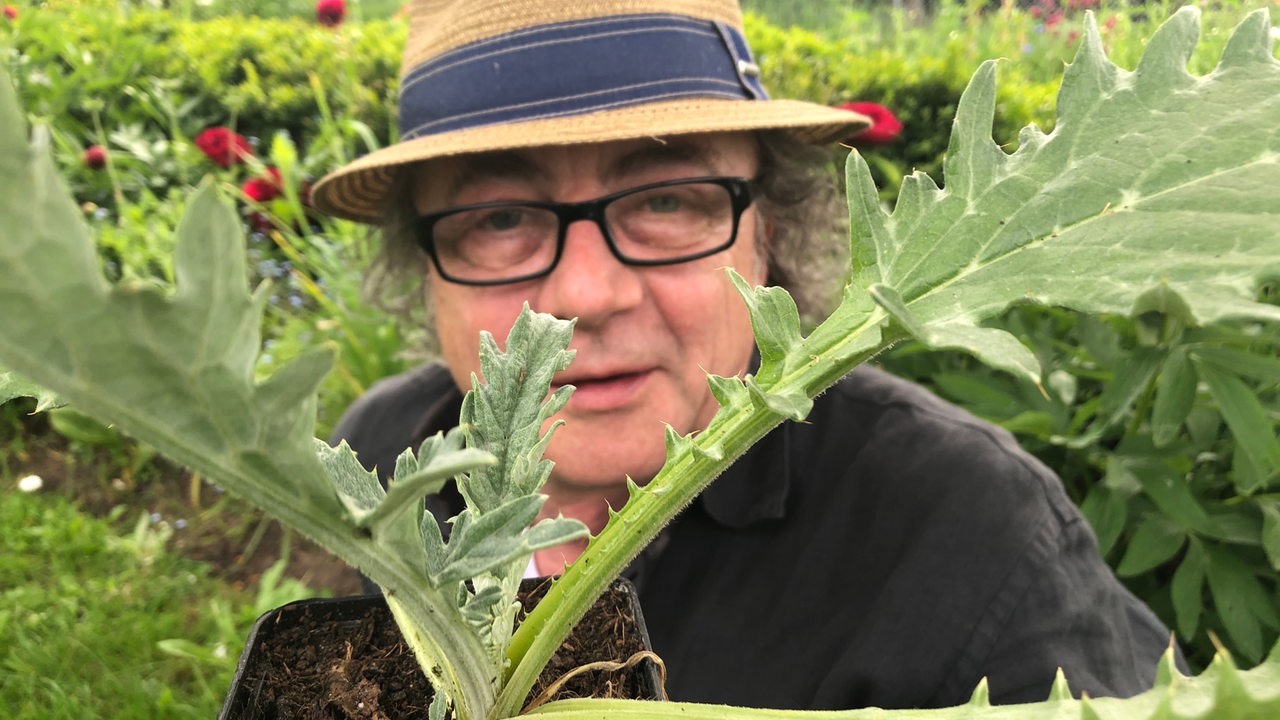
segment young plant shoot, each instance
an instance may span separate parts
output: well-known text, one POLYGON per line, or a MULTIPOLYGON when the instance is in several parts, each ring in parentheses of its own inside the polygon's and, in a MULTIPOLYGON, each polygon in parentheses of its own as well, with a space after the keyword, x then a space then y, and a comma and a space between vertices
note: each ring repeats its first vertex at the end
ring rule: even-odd
MULTIPOLYGON (((899 340, 912 336, 930 348, 963 348, 991 365, 1038 381, 1041 373, 1031 352, 1010 335, 981 325, 1016 302, 1041 302, 1093 313, 1171 312, 1189 326, 1238 317, 1280 322, 1280 308, 1254 301, 1260 282, 1280 277, 1280 194, 1280 64, 1273 58, 1266 10, 1250 14, 1235 31, 1213 73, 1195 78, 1184 69, 1198 38, 1198 13, 1184 7, 1154 35, 1138 68, 1127 72, 1108 61, 1091 18, 1079 54, 1064 75, 1054 131, 1025 128, 1012 154, 992 142, 995 64, 982 65, 961 100, 945 166, 945 190, 921 173, 907 178, 893 214, 883 212, 867 166, 855 151, 847 166, 853 264, 839 309, 805 337, 792 299, 779 288, 752 288, 733 278, 749 307, 762 362, 755 374, 740 378, 709 378, 722 410, 696 438, 669 433, 667 466, 612 519, 513 635, 515 590, 532 551, 586 535, 582 524, 560 518, 535 524, 550 466, 541 456, 550 436, 541 425, 566 402, 568 387, 548 396, 551 376, 568 365, 571 323, 524 311, 501 352, 491 336, 481 340, 484 385, 474 381, 457 428, 403 453, 385 490, 344 445, 334 448, 314 439, 316 387, 331 363, 326 349, 303 355, 260 383, 253 378, 266 290, 248 291, 240 220, 208 182, 193 195, 178 234, 173 291, 103 280, 88 230, 50 158, 49 133, 37 127, 32 138, 7 77, 0 87, 0 339, 0 398, 47 388, 71 405, 144 441, 307 535, 378 583, 433 686, 459 720, 496 720, 517 715, 537 675, 574 624, 630 559, 733 460, 785 419, 803 420, 814 397, 858 365, 899 340), (421 499, 455 477, 467 503, 447 539, 421 499)), ((1280 653, 1261 666, 1241 674, 1223 656, 1201 678, 1185 678, 1167 661, 1157 689, 1128 700, 1072 700, 1063 680, 1049 702, 1013 708, 990 707, 980 686, 970 707, 943 711, 854 710, 801 716, 846 718, 1175 718, 1203 712, 1227 718, 1280 715, 1280 653)), ((553 702, 535 712, 560 718, 633 717, 759 718, 792 713, 694 705, 585 700, 553 702)))

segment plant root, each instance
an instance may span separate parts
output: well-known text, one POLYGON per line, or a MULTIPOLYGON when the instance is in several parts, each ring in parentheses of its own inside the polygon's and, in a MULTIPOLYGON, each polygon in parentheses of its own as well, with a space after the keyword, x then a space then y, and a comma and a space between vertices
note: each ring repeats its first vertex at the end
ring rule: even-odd
POLYGON ((609 661, 599 661, 585 664, 577 667, 563 674, 553 682, 521 710, 520 715, 528 713, 549 701, 569 680, 583 673, 595 671, 615 672, 632 668, 641 661, 647 659, 652 661, 657 665, 662 693, 662 701, 667 700, 665 688, 666 678, 666 670, 664 661, 654 652, 648 650, 644 650, 634 654, 623 662, 609 661))

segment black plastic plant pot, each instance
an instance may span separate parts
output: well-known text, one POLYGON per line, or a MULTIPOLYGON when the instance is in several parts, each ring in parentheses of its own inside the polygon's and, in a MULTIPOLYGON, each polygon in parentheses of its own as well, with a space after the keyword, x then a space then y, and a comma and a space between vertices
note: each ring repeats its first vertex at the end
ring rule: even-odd
MULTIPOLYGON (((285 605, 261 616, 252 628, 219 716, 220 720, 265 720, 382 718, 426 719, 433 692, 380 594, 347 598, 303 600, 285 605)), ((657 663, 638 654, 651 649, 635 588, 620 578, 581 621, 546 668, 530 694, 530 698, 615 697, 662 700, 664 693, 657 663), (589 663, 602 663, 600 669, 583 669, 589 663)), ((543 578, 523 582, 520 596, 527 609, 537 602, 550 583, 543 578)))

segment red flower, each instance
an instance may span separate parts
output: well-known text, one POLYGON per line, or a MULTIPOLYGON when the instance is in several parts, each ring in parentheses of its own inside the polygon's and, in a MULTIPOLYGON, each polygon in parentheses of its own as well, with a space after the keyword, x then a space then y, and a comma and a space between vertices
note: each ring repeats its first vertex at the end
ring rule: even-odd
POLYGON ((872 122, 871 126, 855 135, 845 140, 845 144, 860 147, 883 145, 893 142, 899 135, 903 127, 902 123, 897 119, 889 109, 879 104, 868 102, 849 102, 837 107, 866 115, 872 122))
POLYGON ((4 5, 2 11, 4 16, 9 20, 13 21, 17 19, 18 15, 18 10, 16 6, 8 5, 4 5))
POLYGON ((93 145, 86 149, 83 155, 83 161, 86 166, 93 170, 99 170, 105 167, 107 159, 107 151, 102 145, 93 145))
POLYGON ((335 27, 342 23, 345 17, 346 8, 344 0, 318 0, 315 6, 316 17, 318 23, 326 27, 335 27))
POLYGON ((260 233, 265 235, 275 229, 275 225, 271 219, 264 213, 253 211, 246 216, 247 221, 251 229, 255 232, 260 233))
POLYGON ((250 145, 246 139, 228 128, 219 126, 206 129, 195 138, 194 143, 210 160, 221 167, 228 168, 245 158, 252 155, 250 145))
POLYGON ((241 189, 245 196, 258 203, 264 203, 278 197, 282 194, 282 178, 279 170, 269 166, 267 175, 250 179, 243 184, 241 189))

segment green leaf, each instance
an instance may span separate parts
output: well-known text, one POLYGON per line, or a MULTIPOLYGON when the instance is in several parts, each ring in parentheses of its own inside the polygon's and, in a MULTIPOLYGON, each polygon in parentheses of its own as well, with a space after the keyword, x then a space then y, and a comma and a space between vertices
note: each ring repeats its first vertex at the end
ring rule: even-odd
POLYGON ((746 304, 759 350, 761 363, 757 378, 766 385, 771 385, 785 372, 793 352, 800 347, 802 338, 799 314, 795 302, 786 291, 778 287, 761 287, 751 288, 741 276, 731 269, 728 275, 746 304))
POLYGON ((1114 378, 1106 385, 1101 396, 1097 419, 1091 432, 1100 433, 1122 421, 1130 412, 1134 402, 1150 385, 1164 358, 1160 352, 1149 348, 1137 348, 1125 357, 1124 361, 1116 371, 1114 378))
POLYGON ((1263 523, 1261 537, 1263 548, 1274 570, 1280 571, 1280 499, 1274 498, 1258 498, 1257 502, 1263 516, 1263 523))
POLYGON ((172 288, 132 281, 109 284, 100 273, 94 247, 80 211, 58 176, 50 155, 48 131, 37 127, 29 145, 24 119, 4 70, 0 68, 0 235, 0 295, 6 308, 19 307, 21 312, 0 312, 0 364, 55 392, 80 412, 137 438, 172 459, 191 468, 321 544, 403 600, 395 611, 434 685, 469 709, 492 706, 496 670, 450 598, 433 592, 425 579, 425 562, 413 561, 413 546, 422 553, 418 527, 400 528, 377 539, 353 521, 376 499, 376 480, 356 472, 350 457, 329 465, 339 475, 332 480, 316 452, 316 389, 333 361, 328 348, 298 356, 260 383, 255 376, 266 288, 249 291, 241 219, 209 179, 190 197, 177 233, 172 288))
POLYGON ((763 388, 754 378, 748 377, 745 384, 753 402, 774 414, 800 422, 806 418, 813 405, 812 399, 805 393, 797 391, 786 392, 770 391, 763 388))
MULTIPOLYGON (((1007 344, 989 333, 962 337, 957 327, 974 327, 1020 299, 1096 313, 1127 314, 1158 296, 1165 307, 1176 297, 1193 325, 1232 316, 1280 320, 1280 308, 1253 301, 1259 278, 1280 275, 1280 243, 1275 242, 1274 219, 1280 211, 1280 135, 1269 130, 1280 109, 1280 83, 1274 59, 1246 49, 1265 39, 1266 12, 1252 14, 1217 71, 1200 79, 1186 73, 1184 61, 1197 39, 1197 11, 1183 7, 1153 38, 1137 71, 1120 70, 1105 57, 1096 27, 1088 23, 1079 53, 1064 75, 1053 133, 1026 128, 1013 155, 1004 153, 989 136, 995 103, 993 63, 982 66, 961 99, 944 168, 945 191, 921 173, 906 178, 893 215, 862 202, 852 216, 855 258, 875 258, 855 265, 879 299, 889 299, 895 318, 909 327, 943 326, 951 340, 996 366, 1008 366, 1007 344)), ((874 183, 864 164, 851 162, 847 173, 851 204, 872 194, 874 183)))
POLYGON ((294 508, 301 514, 338 512, 339 505, 314 455, 314 392, 329 362, 325 355, 304 357, 281 371, 290 382, 253 382, 264 293, 249 294, 239 218, 219 197, 211 182, 203 185, 190 200, 178 233, 174 289, 170 292, 143 284, 108 285, 101 275, 87 229, 48 155, 48 133, 38 129, 28 147, 24 123, 8 81, 0 81, 0 218, 0 297, 12 298, 24 311, 0 313, 0 362, 34 382, 54 390, 77 409, 143 440, 164 454, 199 471, 259 505, 294 508), (271 481, 253 484, 248 478, 264 473, 271 481))
POLYGON ((421 513, 423 496, 437 492, 450 480, 466 472, 494 464, 496 459, 485 451, 463 447, 464 437, 460 429, 454 429, 447 435, 437 434, 422 443, 416 456, 408 449, 398 458, 394 474, 387 487, 385 498, 367 520, 375 527, 393 522, 398 514, 413 508, 415 518, 421 513))
POLYGON ((1199 498, 1194 494, 1187 478, 1170 467, 1163 457, 1152 454, 1143 454, 1135 450, 1133 446, 1142 444, 1136 440, 1122 444, 1112 461, 1125 464, 1140 483, 1143 491, 1152 501, 1164 517, 1185 530, 1199 530, 1208 523, 1209 517, 1199 498))
POLYGON ((1192 355, 1198 360, 1212 364, 1218 368, 1236 375, 1252 378, 1267 383, 1276 384, 1280 383, 1280 359, 1265 355, 1229 347, 1204 345, 1198 345, 1191 350, 1192 355))
POLYGON ((487 512, 540 488, 551 471, 551 464, 541 458, 552 433, 542 433, 543 423, 563 407, 573 389, 568 386, 561 388, 550 397, 546 396, 554 374, 566 368, 574 354, 567 349, 573 326, 572 322, 530 312, 527 303, 504 341, 508 352, 503 352, 489 333, 481 332, 480 363, 485 383, 472 376, 473 389, 464 398, 460 422, 467 434, 468 446, 492 454, 498 461, 490 467, 476 469, 461 480, 458 486, 468 504, 479 512, 487 512))
POLYGON ((958 324, 938 322, 925 325, 916 317, 894 288, 876 283, 867 290, 880 306, 915 338, 928 348, 936 350, 954 349, 974 352, 988 365, 1026 379, 1039 385, 1039 365, 1032 352, 1012 335, 1002 329, 982 328, 962 323, 958 324))
POLYGON ((1275 426, 1253 391, 1237 377, 1208 363, 1197 363, 1197 371, 1207 386, 1236 441, 1238 453, 1244 453, 1256 467, 1259 474, 1254 482, 1247 484, 1240 483, 1237 477, 1237 487, 1241 493, 1248 494, 1274 479, 1280 472, 1280 439, 1276 437, 1275 426))
POLYGON ((1137 526, 1128 544, 1125 554, 1115 570, 1118 575, 1126 577, 1137 575, 1157 567, 1177 554, 1187 540, 1187 532, 1161 515, 1151 514, 1144 518, 1137 526))
POLYGON ((1247 661, 1255 664, 1262 656, 1262 625, 1280 628, 1280 616, 1270 595, 1254 575, 1252 568, 1229 552, 1218 548, 1207 547, 1209 559, 1207 570, 1208 583, 1216 610, 1228 633, 1247 661))
POLYGON ((1154 444, 1158 447, 1164 447, 1173 440, 1192 409, 1196 395, 1197 377, 1184 348, 1175 348, 1165 360, 1157 380, 1155 396, 1151 414, 1152 436, 1154 444))
POLYGON ((1174 573, 1170 585, 1170 592, 1178 630, 1184 643, 1195 636, 1203 609, 1203 589, 1207 567, 1207 556, 1199 540, 1192 538, 1185 554, 1174 573))
POLYGON ((454 526, 448 544, 446 557, 434 572, 438 575, 436 582, 441 585, 463 581, 496 570, 518 558, 525 562, 534 551, 583 537, 586 533, 585 526, 579 521, 565 518, 545 520, 530 528, 543 503, 543 496, 533 495, 515 499, 488 512, 477 515, 466 509, 454 521, 454 526))
POLYGON ((1091 487, 1080 509, 1097 536, 1100 555, 1104 557, 1109 554, 1125 528, 1128 514, 1127 496, 1123 493, 1101 484, 1091 487))
POLYGON ((55 394, 36 384, 12 372, 0 370, 0 405, 16 398, 28 397, 36 399, 37 403, 35 411, 40 412, 53 409, 64 405, 55 394))
POLYGON ((344 440, 335 447, 331 447, 317 439, 315 442, 319 458, 334 486, 342 503, 355 521, 360 524, 377 508, 386 494, 375 473, 367 470, 362 466, 349 446, 344 440))

